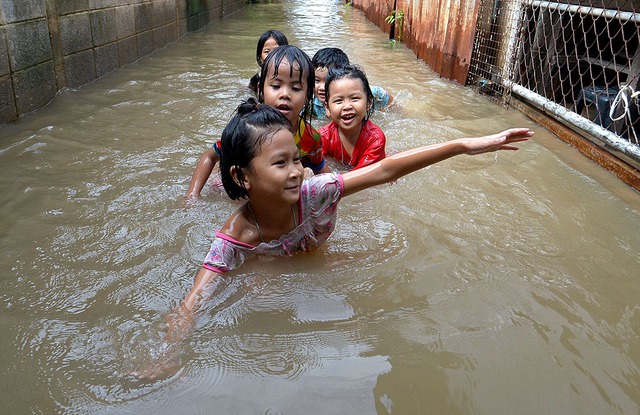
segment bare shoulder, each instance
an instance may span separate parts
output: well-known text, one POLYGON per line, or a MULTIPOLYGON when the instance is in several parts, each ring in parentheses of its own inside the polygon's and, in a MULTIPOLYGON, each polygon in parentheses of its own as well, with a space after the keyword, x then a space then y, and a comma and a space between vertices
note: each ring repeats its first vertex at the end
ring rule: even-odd
POLYGON ((252 245, 256 245, 257 239, 254 224, 250 220, 247 213, 246 203, 236 209, 227 220, 220 230, 220 232, 239 242, 247 243, 252 245))

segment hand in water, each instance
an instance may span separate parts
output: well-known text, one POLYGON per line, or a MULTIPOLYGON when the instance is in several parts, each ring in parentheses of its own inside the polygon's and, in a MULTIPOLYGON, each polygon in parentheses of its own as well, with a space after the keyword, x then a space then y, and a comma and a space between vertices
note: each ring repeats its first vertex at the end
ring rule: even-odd
POLYGON ((195 204, 200 200, 202 199, 201 195, 188 195, 183 198, 181 205, 182 208, 188 208, 195 204))
POLYGON ((173 312, 166 316, 168 327, 167 332, 164 339, 158 348, 157 355, 153 357, 151 362, 147 362, 144 367, 135 370, 128 373, 130 375, 141 381, 152 381, 166 379, 175 376, 182 368, 181 358, 183 351, 182 349, 183 341, 191 332, 194 325, 194 321, 190 313, 182 307, 178 307, 173 312))
POLYGON ((182 365, 177 355, 172 358, 167 356, 162 356, 166 358, 160 362, 149 363, 149 365, 129 373, 129 375, 140 381, 150 381, 163 380, 174 376, 182 369, 182 365))

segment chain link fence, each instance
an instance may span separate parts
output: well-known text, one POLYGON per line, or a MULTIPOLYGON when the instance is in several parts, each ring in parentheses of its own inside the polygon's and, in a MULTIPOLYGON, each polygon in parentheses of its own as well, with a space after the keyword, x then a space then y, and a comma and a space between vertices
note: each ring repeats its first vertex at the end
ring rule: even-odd
POLYGON ((585 131, 614 149, 640 162, 640 0, 571 0, 567 2, 557 2, 526 0, 481 0, 473 51, 467 83, 496 101, 506 104, 514 93, 560 120, 585 131))

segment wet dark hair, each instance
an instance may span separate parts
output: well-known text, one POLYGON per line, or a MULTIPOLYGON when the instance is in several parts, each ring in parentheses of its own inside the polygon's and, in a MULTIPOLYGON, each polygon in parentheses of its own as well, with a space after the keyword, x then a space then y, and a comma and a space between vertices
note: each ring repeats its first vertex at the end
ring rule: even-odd
POLYGON ((285 35, 281 31, 275 30, 268 30, 263 33, 259 39, 257 44, 256 59, 259 66, 262 66, 263 63, 261 59, 262 51, 266 42, 269 38, 273 38, 279 46, 288 45, 288 41, 285 35))
POLYGON ((286 117, 275 108, 268 105, 258 103, 255 98, 250 98, 238 106, 235 114, 224 129, 221 136, 222 152, 224 156, 220 158, 220 167, 222 183, 227 194, 231 199, 235 200, 248 197, 248 193, 244 185, 244 170, 248 168, 251 162, 259 153, 265 141, 270 139, 281 129, 290 130, 290 124, 286 117), (235 167, 238 181, 234 180, 230 170, 235 167))
POLYGON ((270 52, 263 63, 260 75, 261 82, 258 88, 257 95, 259 102, 264 102, 264 82, 267 78, 269 68, 274 67, 274 77, 278 76, 278 70, 280 65, 283 61, 290 64, 290 75, 293 75, 294 69, 300 69, 299 82, 306 82, 306 101, 302 111, 301 115, 310 125, 311 111, 310 104, 313 97, 313 93, 315 81, 315 74, 311 60, 307 54, 298 47, 291 45, 283 45, 270 52))
POLYGON ((314 69, 323 68, 329 69, 348 65, 350 64, 349 59, 345 52, 338 48, 332 47, 326 47, 318 50, 314 55, 312 59, 312 62, 314 69))
POLYGON ((367 96, 367 102, 368 106, 367 111, 367 115, 364 120, 365 121, 369 118, 374 110, 374 98, 367 78, 363 69, 356 65, 349 65, 330 69, 329 68, 325 83, 325 103, 328 103, 330 98, 330 84, 335 81, 346 78, 347 79, 359 79, 362 83, 365 92, 367 96))

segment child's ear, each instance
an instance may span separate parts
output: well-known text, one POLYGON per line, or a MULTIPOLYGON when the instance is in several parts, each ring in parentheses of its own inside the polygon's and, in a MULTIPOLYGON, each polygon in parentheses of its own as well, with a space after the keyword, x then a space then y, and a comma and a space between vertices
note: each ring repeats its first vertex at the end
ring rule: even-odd
POLYGON ((250 186, 250 183, 247 177, 241 170, 241 169, 236 166, 232 166, 230 169, 230 174, 234 181, 240 188, 245 188, 243 189, 249 190, 250 186))
POLYGON ((327 103, 326 98, 324 104, 325 112, 326 116, 330 118, 331 116, 329 107, 327 103))

